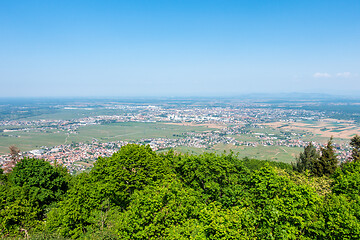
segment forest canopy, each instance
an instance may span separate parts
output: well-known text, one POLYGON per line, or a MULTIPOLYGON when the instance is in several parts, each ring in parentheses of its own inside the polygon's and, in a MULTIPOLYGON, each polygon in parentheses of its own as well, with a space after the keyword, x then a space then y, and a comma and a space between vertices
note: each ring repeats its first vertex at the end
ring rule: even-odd
MULTIPOLYGON (((156 153, 148 146, 130 144, 123 147, 111 157, 99 158, 91 170, 74 176, 69 174, 64 167, 40 159, 24 158, 8 174, 0 170, 0 233, 3 238, 15 239, 19 238, 40 239, 360 239, 360 163, 356 161, 347 162, 334 169, 325 170, 323 174, 309 171, 316 165, 308 161, 314 159, 320 165, 332 158, 330 141, 329 146, 321 150, 323 154, 318 155, 311 146, 304 150, 298 168, 287 164, 251 159, 241 159, 231 152, 222 154, 206 153, 201 155, 177 154, 172 151, 164 153, 156 153)), ((358 158, 358 152, 355 148, 354 159, 358 158)))

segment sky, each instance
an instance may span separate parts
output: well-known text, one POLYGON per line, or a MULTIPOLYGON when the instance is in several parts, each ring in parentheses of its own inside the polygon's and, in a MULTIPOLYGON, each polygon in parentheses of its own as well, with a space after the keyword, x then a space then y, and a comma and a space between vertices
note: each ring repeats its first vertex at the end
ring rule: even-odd
POLYGON ((125 1, 115 0, 97 1, 63 0, 59 1, 14 0, 0 2, 0 97, 81 97, 194 96, 235 96, 251 93, 277 93, 300 92, 360 96, 360 0, 337 1, 327 0, 262 1, 202 0, 164 0, 125 1))

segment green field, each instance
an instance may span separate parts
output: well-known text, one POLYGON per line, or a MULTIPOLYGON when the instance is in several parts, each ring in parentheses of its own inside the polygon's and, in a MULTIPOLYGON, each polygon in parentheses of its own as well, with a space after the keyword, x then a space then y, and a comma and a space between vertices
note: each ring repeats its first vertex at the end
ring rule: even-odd
POLYGON ((271 146, 259 146, 255 147, 243 146, 238 146, 230 145, 218 144, 212 148, 213 149, 208 150, 200 148, 190 147, 180 146, 182 147, 176 147, 174 150, 181 153, 197 154, 201 154, 205 152, 215 152, 220 154, 225 152, 229 153, 231 149, 234 153, 238 154, 239 158, 245 158, 245 157, 263 160, 268 160, 280 162, 290 163, 294 161, 296 156, 298 156, 301 151, 303 151, 303 148, 295 147, 271 146))
POLYGON ((269 160, 289 163, 293 161, 298 154, 303 150, 303 148, 297 147, 274 146, 264 146, 260 145, 256 147, 244 146, 239 146, 229 145, 218 144, 214 148, 217 152, 230 151, 230 148, 233 152, 238 154, 241 159, 245 157, 258 159, 263 160, 269 160))
MULTIPOLYGON (((38 148, 42 146, 54 146, 64 144, 69 144, 73 142, 89 142, 94 138, 101 142, 107 142, 123 140, 124 141, 136 141, 145 138, 157 138, 161 137, 168 138, 177 138, 173 135, 192 131, 197 132, 215 130, 204 126, 188 126, 159 123, 143 123, 127 122, 125 123, 114 123, 110 124, 85 126, 78 129, 75 134, 70 134, 66 131, 52 130, 45 132, 38 132, 32 131, 28 132, 20 131, 16 131, 8 133, 0 133, 0 154, 7 154, 9 145, 16 145, 23 151, 27 151, 38 148)), ((241 158, 245 157, 285 162, 291 162, 302 150, 302 148, 296 148, 277 146, 264 146, 252 147, 218 144, 211 149, 201 149, 193 147, 180 146, 175 148, 176 151, 183 153, 200 154, 206 151, 220 153, 231 150, 238 154, 241 158)), ((252 134, 244 134, 242 135, 234 135, 230 136, 240 141, 255 141, 259 140, 252 134)), ((281 133, 278 129, 268 128, 262 129, 251 129, 252 131, 260 133, 265 133, 277 135, 281 133)), ((322 138, 321 140, 327 140, 322 138)))
POLYGON ((192 131, 197 132, 213 130, 213 129, 202 126, 187 126, 158 123, 141 123, 128 122, 124 123, 117 123, 102 125, 95 125, 82 127, 77 130, 77 134, 68 134, 67 132, 63 131, 54 130, 46 132, 38 132, 32 131, 28 132, 20 131, 16 131, 9 133, 0 133, 0 154, 4 154, 8 153, 8 147, 11 145, 16 145, 23 151, 28 151, 43 146, 53 146, 75 142, 83 142, 90 141, 94 138, 98 139, 101 142, 107 142, 123 140, 139 140, 142 138, 157 138, 161 137, 174 138, 173 134, 179 134, 192 131))
POLYGON ((242 141, 253 142, 258 141, 258 138, 257 138, 251 134, 242 134, 240 135, 229 135, 227 136, 232 137, 238 141, 242 141))
POLYGON ((125 113, 126 113, 126 111, 122 109, 110 109, 98 108, 94 107, 96 108, 91 108, 87 109, 83 108, 69 109, 54 109, 49 113, 40 114, 32 116, 19 118, 21 119, 18 120, 38 120, 42 119, 47 120, 59 120, 57 119, 67 120, 76 119, 86 117, 93 117, 101 115, 121 115, 125 113))
POLYGON ((57 132, 32 132, 16 131, 9 133, 0 133, 0 154, 7 154, 9 151, 8 147, 12 145, 18 146, 22 151, 26 151, 30 150, 35 149, 41 146, 52 146, 59 145, 64 143, 67 135, 65 132, 55 133, 57 132), (6 136, 10 134, 16 136, 18 137, 6 136))

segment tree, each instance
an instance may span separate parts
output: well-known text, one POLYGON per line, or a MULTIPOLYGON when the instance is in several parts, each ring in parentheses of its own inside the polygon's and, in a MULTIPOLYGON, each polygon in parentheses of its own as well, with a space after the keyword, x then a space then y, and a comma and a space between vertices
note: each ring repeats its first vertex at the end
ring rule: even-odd
POLYGON ((318 205, 321 202, 319 197, 316 193, 313 188, 305 185, 295 183, 286 176, 279 176, 273 167, 265 166, 264 168, 252 172, 251 177, 246 185, 248 194, 244 197, 244 201, 249 202, 243 206, 250 205, 250 209, 254 209, 254 215, 256 219, 256 231, 257 239, 304 239, 303 236, 309 234, 309 229, 316 216, 315 212, 318 205))
POLYGON ((205 205, 198 200, 199 194, 192 189, 185 186, 175 178, 163 181, 157 185, 150 185, 139 191, 136 190, 132 196, 132 200, 127 210, 120 214, 117 221, 114 223, 116 231, 121 239, 192 239, 205 239, 198 221, 201 210, 205 205), (188 228, 195 224, 196 228, 188 228), (177 234, 176 238, 172 237, 177 234))
POLYGON ((97 182, 99 191, 103 194, 103 198, 109 198, 113 204, 126 208, 131 194, 137 189, 141 189, 147 185, 163 178, 168 172, 168 171, 165 161, 161 158, 151 149, 149 145, 144 146, 133 144, 124 145, 117 153, 114 153, 112 157, 106 158, 99 158, 90 173, 93 180, 97 182))
POLYGON ((332 191, 337 194, 343 194, 349 196, 350 198, 354 198, 356 196, 360 196, 360 162, 348 162, 344 164, 343 163, 342 168, 338 168, 334 174, 333 175, 334 182, 332 184, 332 191))
POLYGON ((92 181, 88 173, 81 173, 74 178, 72 182, 71 187, 67 192, 66 197, 58 203, 56 208, 54 208, 49 212, 46 225, 51 232, 56 232, 63 236, 68 237, 77 238, 84 233, 86 228, 93 223, 91 217, 92 211, 96 211, 100 207, 102 202, 101 195, 97 188, 97 184, 92 181))
MULTIPOLYGON (((235 239, 244 240, 257 239, 256 233, 257 227, 256 218, 256 214, 254 214, 254 210, 246 207, 242 207, 236 206, 229 208, 222 208, 221 205, 215 202, 212 202, 205 207, 201 212, 201 223, 200 227, 202 227, 206 237, 206 239, 216 240, 221 239, 230 239, 237 240, 235 239)), ((195 227, 199 228, 198 226, 195 227)))
POLYGON ((3 175, 0 169, 0 238, 22 239, 26 238, 39 239, 178 239, 360 239, 360 161, 352 161, 338 168, 331 138, 326 147, 321 148, 321 156, 315 158, 314 149, 311 145, 304 149, 301 164, 306 169, 312 160, 312 177, 309 172, 299 173, 284 166, 273 167, 267 162, 259 169, 263 162, 251 160, 240 160, 231 153, 219 155, 210 153, 199 155, 180 155, 170 151, 164 154, 158 154, 149 147, 132 144, 126 146, 109 158, 99 158, 93 170, 71 177, 62 166, 53 166, 43 160, 25 158, 15 166, 12 172, 3 175), (69 188, 65 193, 63 186, 64 181, 69 188), (252 167, 253 171, 247 169, 247 165, 252 167), (321 177, 315 177, 318 173, 321 177))
POLYGON ((202 197, 205 202, 214 201, 219 201, 223 204, 229 206, 235 204, 239 195, 241 194, 242 190, 240 183, 249 176, 249 172, 242 162, 240 161, 231 153, 227 155, 218 155, 214 153, 205 153, 201 155, 180 155, 173 158, 173 163, 174 169, 178 177, 188 186, 197 191, 202 193, 202 197))
POLYGON ((317 234, 310 239, 341 239, 343 240, 360 239, 360 236, 359 199, 356 201, 350 200, 344 195, 339 195, 331 194, 324 199, 324 203, 320 206, 318 219, 314 221, 313 228, 314 226, 313 232, 317 234))
POLYGON ((1 185, 5 185, 5 184, 7 180, 7 175, 4 174, 4 171, 1 167, 0 169, 0 187, 1 185))
POLYGON ((7 177, 0 176, 0 199, 0 234, 13 234, 17 235, 22 233, 27 237, 29 231, 40 223, 44 218, 46 210, 53 202, 61 198, 67 188, 67 183, 63 175, 54 167, 49 164, 51 163, 39 159, 25 158, 18 162, 7 177))
POLYGON ((11 173, 10 178, 14 185, 21 187, 27 190, 29 195, 28 196, 30 200, 38 202, 39 205, 44 207, 46 207, 42 205, 49 205, 53 201, 58 200, 62 194, 66 192, 68 185, 62 173, 60 172, 48 162, 41 159, 28 158, 24 158, 21 162, 18 162, 11 173))
POLYGON ((351 157, 353 161, 359 161, 360 159, 360 136, 356 135, 351 139, 350 145, 351 145, 353 149, 352 150, 352 155, 351 157))
POLYGON ((6 163, 4 167, 4 173, 8 173, 12 171, 15 166, 20 160, 20 149, 18 148, 14 145, 13 145, 9 147, 10 153, 10 162, 6 163))
POLYGON ((13 187, 5 189, 0 188, 1 191, 0 196, 0 236, 13 235, 18 235, 22 233, 27 237, 29 230, 39 224, 39 217, 41 210, 37 204, 29 199, 26 189, 18 187, 13 187))
POLYGON ((321 156, 317 159, 319 160, 315 161, 313 166, 312 173, 317 176, 322 176, 324 175, 329 176, 334 173, 338 166, 338 160, 335 153, 332 140, 332 136, 327 144, 325 148, 321 148, 321 156))
POLYGON ((310 142, 305 148, 304 146, 304 151, 301 153, 297 159, 295 164, 293 164, 293 169, 299 172, 304 172, 305 170, 309 170, 311 173, 313 166, 314 162, 319 158, 319 154, 314 145, 310 142))

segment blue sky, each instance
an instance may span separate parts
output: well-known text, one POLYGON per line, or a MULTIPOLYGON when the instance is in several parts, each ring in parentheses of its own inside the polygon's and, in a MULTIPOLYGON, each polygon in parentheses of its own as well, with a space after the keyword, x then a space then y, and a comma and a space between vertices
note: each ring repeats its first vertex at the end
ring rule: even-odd
POLYGON ((316 1, 250 1, 212 0, 120 1, 34 1, 0 1, 0 76, 2 97, 35 97, 104 96, 233 96, 248 93, 317 92, 344 95, 360 95, 360 1, 316 1))

